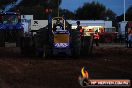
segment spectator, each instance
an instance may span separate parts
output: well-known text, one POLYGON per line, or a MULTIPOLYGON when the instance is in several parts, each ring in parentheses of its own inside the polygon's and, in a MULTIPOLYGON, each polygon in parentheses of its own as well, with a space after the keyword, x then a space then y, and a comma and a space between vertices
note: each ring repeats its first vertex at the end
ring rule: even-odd
POLYGON ((128 35, 128 47, 131 48, 132 46, 132 33, 131 31, 128 35))
POLYGON ((79 32, 82 28, 82 26, 80 26, 80 21, 75 22, 77 23, 77 29, 79 32))
POLYGON ((94 35, 94 39, 96 46, 99 46, 99 41, 100 37, 97 31, 96 33, 95 31, 94 35))
POLYGON ((123 38, 122 34, 119 34, 119 42, 122 43, 123 42, 123 38))

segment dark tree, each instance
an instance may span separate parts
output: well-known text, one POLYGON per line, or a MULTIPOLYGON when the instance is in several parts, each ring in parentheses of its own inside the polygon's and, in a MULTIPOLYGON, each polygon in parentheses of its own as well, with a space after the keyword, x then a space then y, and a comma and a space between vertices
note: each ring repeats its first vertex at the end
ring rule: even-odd
POLYGON ((75 18, 75 14, 72 12, 66 9, 60 9, 60 16, 62 16, 66 19, 74 19, 75 18))
POLYGON ((127 9, 126 14, 126 20, 128 21, 132 21, 132 6, 131 6, 127 9))
MULTIPOLYGON (((130 6, 127 10, 125 14, 126 18, 125 16, 126 20, 127 21, 132 21, 132 6, 130 6)), ((120 22, 124 20, 124 14, 123 14, 119 16, 117 16, 117 21, 120 22)))
POLYGON ((111 20, 115 19, 116 14, 111 10, 110 9, 106 9, 106 7, 98 2, 93 2, 91 3, 86 3, 81 7, 77 9, 76 14, 76 19, 91 20, 111 20))
POLYGON ((0 0, 0 10, 4 10, 6 5, 10 4, 14 4, 17 0, 0 0))
POLYGON ((47 9, 52 11, 53 15, 53 16, 57 16, 57 9, 60 4, 61 4, 61 0, 59 0, 59 4, 58 5, 58 0, 23 0, 19 5, 12 9, 10 10, 13 11, 19 10, 21 14, 30 15, 34 15, 34 19, 47 19, 48 18, 48 14, 47 9))

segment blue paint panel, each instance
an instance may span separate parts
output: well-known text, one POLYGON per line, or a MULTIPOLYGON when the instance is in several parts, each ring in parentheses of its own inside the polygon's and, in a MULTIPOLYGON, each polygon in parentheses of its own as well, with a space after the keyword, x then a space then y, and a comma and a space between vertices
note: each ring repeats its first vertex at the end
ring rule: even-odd
POLYGON ((2 17, 2 19, 0 25, 0 30, 23 30, 23 26, 21 22, 20 24, 20 21, 18 20, 20 20, 18 16, 19 16, 19 13, 13 12, 3 12, 5 13, 0 13, 0 14, 2 17))

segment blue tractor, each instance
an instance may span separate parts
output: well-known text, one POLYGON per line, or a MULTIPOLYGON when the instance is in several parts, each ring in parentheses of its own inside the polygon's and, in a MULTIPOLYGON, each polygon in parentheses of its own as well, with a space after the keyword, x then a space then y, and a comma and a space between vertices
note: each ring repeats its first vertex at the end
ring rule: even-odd
MULTIPOLYGON (((22 38, 21 45, 21 54, 25 56, 37 56, 47 58, 47 57, 56 56, 66 55, 67 56, 72 56, 73 58, 77 58, 82 55, 84 56, 85 54, 87 57, 88 53, 90 55, 92 51, 93 39, 91 36, 84 36, 83 34, 81 35, 79 26, 79 24, 77 29, 72 29, 70 24, 62 17, 55 17, 51 19, 50 18, 48 25, 43 28, 38 29, 34 35, 29 36, 25 36, 22 38)), ((32 32, 31 34, 33 34, 32 32)))
POLYGON ((51 19, 50 18, 48 25, 46 27, 42 28, 39 29, 34 35, 30 36, 25 36, 22 38, 21 45, 21 53, 22 55, 31 56, 33 55, 46 58, 49 57, 58 55, 75 56, 79 56, 80 54, 81 48, 80 50, 81 46, 80 32, 78 30, 72 29, 71 30, 71 25, 62 17, 55 17, 51 19))
POLYGON ((0 46, 5 46, 5 42, 10 42, 8 43, 12 42, 16 42, 17 46, 19 44, 19 40, 21 36, 23 36, 24 29, 22 23, 21 22, 21 18, 19 13, 13 12, 1 12, 0 15, 0 46))
POLYGON ((39 29, 35 36, 36 47, 37 51, 37 55, 41 57, 48 57, 53 55, 54 56, 58 55, 75 56, 79 56, 80 54, 81 43, 80 34, 78 30, 71 29, 71 25, 62 17, 56 17, 52 18, 50 22, 47 27, 46 27, 39 29))

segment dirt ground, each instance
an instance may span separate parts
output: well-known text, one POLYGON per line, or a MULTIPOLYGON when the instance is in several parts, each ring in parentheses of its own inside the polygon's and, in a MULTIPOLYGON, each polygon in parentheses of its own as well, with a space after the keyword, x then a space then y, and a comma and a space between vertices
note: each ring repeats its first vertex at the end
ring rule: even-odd
POLYGON ((132 49, 128 48, 125 47, 125 45, 117 44, 100 44, 100 47, 95 47, 94 45, 92 56, 86 57, 75 58, 63 57, 64 56, 59 57, 55 57, 47 59, 32 57, 24 57, 20 55, 20 51, 19 48, 13 47, 0 48, 0 88, 81 88, 80 84, 79 86, 78 78, 81 73, 81 68, 84 66, 88 69, 89 75, 91 79, 132 79, 132 69, 131 71, 132 63, 132 49))

